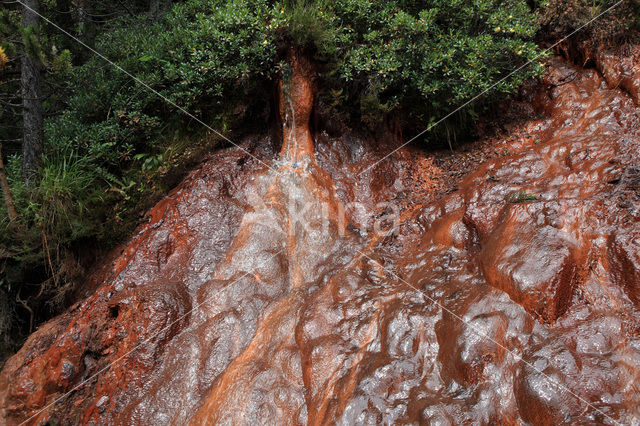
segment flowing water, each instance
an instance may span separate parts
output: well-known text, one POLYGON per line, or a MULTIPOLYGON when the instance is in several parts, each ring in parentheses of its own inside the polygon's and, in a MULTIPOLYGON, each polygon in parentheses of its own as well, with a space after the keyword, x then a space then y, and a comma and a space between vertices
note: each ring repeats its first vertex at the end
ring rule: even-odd
MULTIPOLYGON (((0 416, 7 424, 42 421, 103 424, 291 424, 464 423, 545 424, 570 423, 640 424, 640 111, 626 93, 609 87, 596 70, 581 70, 555 59, 543 84, 529 86, 526 95, 543 118, 529 122, 527 135, 505 155, 487 162, 460 182, 458 190, 436 200, 428 184, 439 177, 432 169, 416 167, 429 156, 405 149, 371 168, 385 153, 354 137, 319 134, 313 145, 307 126, 312 103, 311 91, 294 66, 292 103, 297 115, 284 119, 282 158, 269 170, 236 148, 213 155, 149 213, 149 222, 94 275, 96 291, 61 316, 42 326, 6 365, 0 377, 0 416)), ((274 157, 271 140, 253 140, 254 154, 263 159, 274 157)))

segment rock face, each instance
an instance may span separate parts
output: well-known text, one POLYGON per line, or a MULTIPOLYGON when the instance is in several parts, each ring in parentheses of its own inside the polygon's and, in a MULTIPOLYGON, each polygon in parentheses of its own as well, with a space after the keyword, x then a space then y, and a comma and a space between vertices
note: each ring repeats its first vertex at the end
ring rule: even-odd
POLYGON ((640 105, 640 46, 628 45, 614 50, 598 49, 595 54, 595 61, 598 68, 610 86, 615 88, 619 87, 627 91, 637 105, 640 105))
MULTIPOLYGON (((90 296, 36 331, 0 374, 0 418, 6 423, 174 424, 235 423, 302 424, 346 423, 541 424, 575 423, 636 424, 640 419, 640 111, 626 93, 609 86, 596 70, 581 70, 554 59, 543 83, 525 88, 525 95, 543 118, 529 122, 520 142, 505 147, 505 155, 487 162, 460 182, 458 190, 436 201, 428 189, 438 170, 416 167, 429 156, 405 149, 378 163, 386 152, 351 137, 333 138, 321 133, 315 136, 316 147, 283 150, 294 155, 276 162, 269 140, 248 140, 245 147, 261 146, 252 152, 271 168, 235 148, 212 156, 149 213, 149 221, 93 278, 101 283, 90 296)), ((295 141, 308 136, 293 129, 295 141)))
POLYGON ((309 126, 315 98, 314 93, 314 69, 309 59, 292 48, 288 55, 289 59, 287 68, 283 71, 283 75, 279 82, 279 109, 283 132, 283 140, 281 148, 281 158, 294 164, 313 158, 314 145, 309 126))

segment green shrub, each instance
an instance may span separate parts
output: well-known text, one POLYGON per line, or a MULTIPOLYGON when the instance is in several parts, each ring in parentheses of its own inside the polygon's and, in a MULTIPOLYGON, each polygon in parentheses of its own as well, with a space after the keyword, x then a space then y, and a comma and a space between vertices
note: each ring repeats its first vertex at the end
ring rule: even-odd
MULTIPOLYGON (((326 58, 324 51, 329 48, 333 55, 326 61, 326 71, 319 84, 326 104, 336 106, 338 112, 371 124, 379 123, 386 115, 393 113, 404 118, 404 128, 420 130, 478 94, 488 91, 484 97, 458 114, 452 128, 458 128, 457 123, 470 122, 483 107, 513 91, 527 78, 542 72, 542 65, 535 61, 541 50, 531 41, 537 29, 535 18, 524 1, 428 1, 424 2, 404 1, 340 0, 315 2, 316 15, 321 16, 324 30, 310 39, 322 59, 326 58), (509 72, 531 60, 531 66, 511 76, 509 72), (330 36, 332 43, 324 42, 330 36)), ((300 3, 296 3, 290 19, 298 19, 300 3)))

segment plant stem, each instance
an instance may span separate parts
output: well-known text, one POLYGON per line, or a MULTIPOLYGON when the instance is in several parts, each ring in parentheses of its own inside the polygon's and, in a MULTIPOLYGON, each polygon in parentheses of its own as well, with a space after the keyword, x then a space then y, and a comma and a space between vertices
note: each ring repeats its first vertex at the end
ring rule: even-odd
POLYGON ((13 199, 7 179, 3 161, 2 158, 2 144, 0 144, 0 186, 2 190, 8 214, 11 226, 11 227, 15 232, 17 229, 17 223, 18 215, 14 204, 13 199))

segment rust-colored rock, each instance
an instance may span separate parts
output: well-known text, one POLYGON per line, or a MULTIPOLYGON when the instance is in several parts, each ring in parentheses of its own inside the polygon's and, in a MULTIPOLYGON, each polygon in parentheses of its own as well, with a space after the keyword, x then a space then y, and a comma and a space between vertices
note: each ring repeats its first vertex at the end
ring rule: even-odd
POLYGON ((479 259, 486 280, 494 286, 506 292, 515 301, 531 313, 547 321, 553 321, 565 312, 570 305, 573 292, 580 280, 580 264, 583 259, 576 259, 574 245, 569 236, 564 235, 558 206, 537 202, 529 203, 511 204, 505 208, 500 222, 484 243, 479 259))
POLYGON ((595 60, 598 68, 610 86, 614 88, 621 88, 627 91, 637 104, 640 105, 640 46, 627 45, 614 50, 602 48, 597 49, 595 56, 595 60))
POLYGON ((314 145, 309 126, 315 98, 313 77, 314 73, 313 65, 305 55, 292 48, 288 55, 288 67, 283 71, 283 75, 278 84, 279 92, 279 101, 280 119, 283 130, 283 141, 281 149, 281 158, 295 164, 299 162, 313 158, 314 145))
POLYGON ((149 213, 149 220, 113 260, 96 272, 97 289, 65 314, 40 327, 0 373, 0 417, 3 423, 170 424, 236 423, 319 424, 329 423, 556 424, 634 424, 640 422, 640 192, 640 112, 627 92, 610 86, 597 70, 581 70, 553 58, 544 82, 525 87, 524 95, 543 117, 529 122, 517 143, 501 145, 504 154, 483 164, 459 183, 458 190, 436 200, 437 182, 443 176, 427 154, 405 149, 376 165, 389 149, 384 140, 372 145, 348 135, 335 139, 324 133, 311 134, 307 125, 314 92, 304 66, 292 68, 298 121, 284 117, 283 159, 276 159, 275 141, 248 139, 244 146, 262 146, 255 154, 274 165, 273 171, 235 148, 213 155, 149 213), (303 145, 287 144, 287 134, 303 145))

